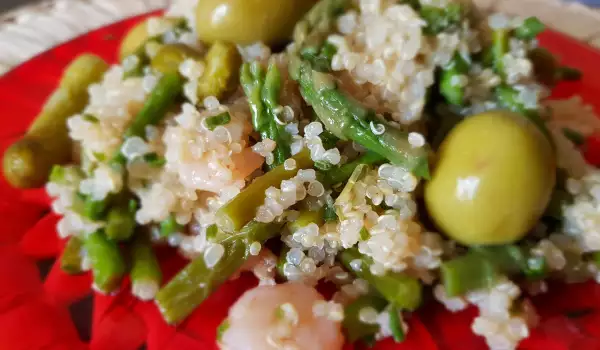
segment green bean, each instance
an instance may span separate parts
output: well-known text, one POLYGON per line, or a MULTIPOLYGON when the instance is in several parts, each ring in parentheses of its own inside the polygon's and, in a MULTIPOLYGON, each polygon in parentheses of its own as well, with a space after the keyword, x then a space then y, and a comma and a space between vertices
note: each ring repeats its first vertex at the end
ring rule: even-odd
POLYGON ((93 275, 94 287, 99 291, 103 293, 111 293, 117 290, 120 286, 122 280, 126 272, 126 266, 118 246, 115 242, 108 240, 103 231, 98 231, 90 234, 86 237, 84 245, 87 255, 91 262, 93 275))
POLYGON ((216 241, 224 247, 225 252, 219 261, 212 267, 207 266, 204 257, 198 257, 191 262, 182 270, 165 286, 159 291, 156 297, 156 302, 160 312, 169 324, 178 323, 184 319, 218 287, 240 268, 249 255, 249 248, 250 242, 263 242, 279 233, 282 224, 266 224, 252 221, 239 232, 231 235, 225 234, 216 241))
POLYGON ((69 238, 61 257, 61 269, 65 272, 71 275, 75 275, 83 272, 82 265, 82 257, 83 241, 77 237, 73 236, 69 238))
POLYGON ((386 300, 376 296, 366 295, 368 296, 362 296, 357 299, 346 307, 344 311, 344 318, 342 325, 349 343, 353 343, 358 340, 370 335, 375 335, 379 330, 379 325, 375 324, 368 324, 361 321, 359 315, 362 310, 369 307, 379 312, 383 311, 387 304, 388 304, 386 300))
POLYGON ((234 198, 218 210, 216 214, 216 222, 220 230, 229 233, 238 231, 251 220, 255 217, 257 208, 264 203, 265 197, 265 191, 272 186, 279 188, 281 184, 281 181, 289 179, 296 175, 297 170, 311 168, 313 164, 310 155, 307 151, 303 151, 292 158, 296 161, 296 168, 293 170, 286 170, 284 166, 280 165, 255 180, 234 198))
POLYGON ((357 248, 351 248, 343 251, 339 254, 340 260, 346 269, 360 278, 364 279, 388 301, 398 308, 411 311, 417 309, 421 302, 421 283, 416 279, 400 273, 388 272, 383 275, 375 275, 370 272, 370 268, 372 260, 358 252, 357 248), (360 267, 350 263, 354 261, 360 261, 360 267))
POLYGON ((144 234, 138 234, 132 245, 132 266, 130 275, 132 283, 132 294, 142 300, 150 300, 154 298, 162 282, 162 273, 157 258, 153 249, 152 244, 148 236, 144 234))
POLYGON ((290 63, 291 71, 295 70, 303 97, 314 109, 318 117, 328 130, 341 139, 345 140, 350 139, 360 144, 370 150, 383 156, 396 165, 402 165, 418 177, 429 178, 429 169, 428 160, 429 152, 428 147, 413 148, 408 141, 408 134, 385 122, 375 118, 375 112, 365 108, 357 102, 344 94, 336 85, 332 76, 328 74, 314 71, 307 62, 290 63), (375 134, 372 127, 376 124, 382 124, 384 132, 375 134))

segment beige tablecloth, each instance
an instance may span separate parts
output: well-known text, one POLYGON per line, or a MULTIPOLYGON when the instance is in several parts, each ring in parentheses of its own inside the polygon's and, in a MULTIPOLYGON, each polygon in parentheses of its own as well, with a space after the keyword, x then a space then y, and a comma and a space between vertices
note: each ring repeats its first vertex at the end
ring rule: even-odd
MULTIPOLYGON (((38 4, 22 8, 0 16, 0 74, 43 51, 88 31, 128 17, 166 7, 170 0, 45 0, 38 4)), ((577 3, 560 0, 474 0, 480 7, 523 16, 536 15, 551 27, 600 48, 600 11, 591 9, 577 3)))

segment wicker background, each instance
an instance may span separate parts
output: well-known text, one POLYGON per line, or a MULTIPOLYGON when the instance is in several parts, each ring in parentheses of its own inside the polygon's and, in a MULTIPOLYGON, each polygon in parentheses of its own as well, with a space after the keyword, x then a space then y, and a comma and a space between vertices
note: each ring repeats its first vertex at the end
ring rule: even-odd
MULTIPOLYGON (((23 7, 0 15, 0 75, 16 65, 57 44, 94 29, 124 18, 165 7, 170 0, 46 0, 33 5, 23 7)), ((591 9, 577 3, 563 0, 474 0, 481 7, 524 16, 535 15, 554 28, 600 48, 600 11, 591 9)))

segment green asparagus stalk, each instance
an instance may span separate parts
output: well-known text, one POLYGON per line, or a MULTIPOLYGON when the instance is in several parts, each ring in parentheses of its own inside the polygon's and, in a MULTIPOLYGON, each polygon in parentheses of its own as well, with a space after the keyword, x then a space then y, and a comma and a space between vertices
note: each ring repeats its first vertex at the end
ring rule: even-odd
POLYGON ((331 30, 335 25, 336 18, 352 5, 352 1, 348 0, 322 0, 315 4, 302 20, 296 24, 293 37, 297 49, 308 47, 319 48, 331 30))
POLYGON ((340 139, 350 139, 360 144, 370 150, 386 158, 396 165, 402 165, 412 172, 417 176, 429 178, 428 156, 429 152, 427 147, 416 148, 411 146, 406 133, 382 121, 376 119, 373 111, 365 108, 338 89, 332 76, 328 74, 312 70, 308 62, 292 62, 290 66, 291 76, 296 77, 300 85, 302 95, 307 102, 312 105, 318 117, 325 125, 327 129, 340 139), (376 124, 382 124, 385 130, 380 134, 375 134, 372 127, 376 124))
POLYGON ((320 226, 323 224, 323 219, 324 209, 322 209, 313 211, 309 210, 305 210, 301 211, 297 219, 288 223, 288 227, 291 233, 293 233, 302 228, 307 226, 312 223, 314 223, 320 226))
POLYGON ((370 272, 371 259, 363 255, 355 248, 350 248, 341 252, 339 256, 340 260, 347 270, 355 274, 356 276, 365 280, 372 286, 388 301, 398 308, 411 311, 417 309, 421 302, 421 284, 417 279, 398 273, 388 272, 383 275, 375 275, 370 272), (355 269, 352 265, 352 261, 360 261, 360 266, 355 269))
POLYGON ((126 265, 119 248, 117 244, 106 237, 103 231, 97 231, 87 236, 84 245, 87 255, 91 262, 93 275, 94 287, 99 291, 103 293, 111 293, 117 290, 120 286, 122 280, 126 272, 126 265))
POLYGON ((102 200, 95 200, 89 196, 85 196, 83 204, 83 216, 89 219, 94 221, 103 219, 105 217, 109 204, 111 200, 110 196, 102 200))
POLYGON ((82 265, 82 259, 83 241, 77 237, 72 236, 68 241, 61 257, 61 269, 67 273, 73 275, 79 274, 83 272, 82 265))
POLYGON ((303 151, 292 158, 296 161, 296 169, 292 170, 286 170, 282 164, 258 178, 248 186, 234 198, 218 210, 216 214, 216 222, 219 228, 226 233, 230 233, 238 231, 255 217, 257 208, 264 203, 265 196, 265 192, 270 186, 280 187, 281 181, 289 179, 296 175, 298 169, 304 169, 312 167, 313 163, 307 151, 303 151))
POLYGON ((383 311, 388 304, 386 300, 376 296, 367 295, 360 297, 345 308, 344 313, 344 319, 342 323, 348 342, 353 343, 358 340, 368 336, 376 334, 379 330, 379 325, 375 324, 368 324, 361 321, 359 316, 361 311, 362 310, 369 307, 379 312, 383 311))
POLYGON ((152 244, 148 236, 144 234, 138 234, 132 245, 132 266, 130 275, 132 283, 132 294, 142 300, 151 300, 155 297, 162 282, 162 273, 156 256, 152 247, 152 244))
POLYGON ((496 73, 502 76, 505 76, 504 65, 503 59, 505 55, 509 50, 509 46, 510 32, 506 29, 495 29, 492 34, 492 54, 493 66, 496 73))
POLYGON ((528 277, 536 279, 546 275, 545 259, 533 256, 528 256, 522 248, 512 245, 507 245, 495 247, 473 247, 469 252, 464 255, 445 262, 441 265, 441 276, 446 292, 450 296, 457 296, 473 290, 489 288, 496 284, 498 280, 501 276, 510 276, 522 273, 528 277))
POLYGON ((277 66, 274 62, 270 62, 265 76, 265 74, 259 62, 254 61, 252 64, 246 63, 242 65, 240 73, 240 81, 251 107, 252 119, 254 129, 260 133, 262 139, 270 139, 276 142, 277 145, 274 151, 274 167, 284 162, 289 157, 289 145, 286 141, 285 135, 286 131, 281 128, 276 122, 277 118, 275 110, 279 105, 279 97, 281 90, 281 75, 277 66))
POLYGON ((208 267, 203 257, 197 258, 191 262, 181 271, 165 286, 159 291, 156 297, 156 303, 167 323, 172 324, 182 321, 218 287, 240 268, 249 255, 249 242, 263 242, 279 233, 282 224, 270 223, 266 224, 252 221, 236 234, 229 235, 225 234, 220 236, 216 241, 226 249, 224 255, 212 268, 208 267))
POLYGON ((458 3, 450 3, 443 8, 434 6, 422 6, 419 11, 420 15, 428 25, 424 28, 424 32, 429 35, 435 35, 445 31, 453 29, 459 26, 462 22, 462 5, 458 3))
POLYGON ((136 224, 135 217, 135 213, 137 208, 137 204, 135 200, 119 203, 110 209, 107 216, 105 231, 107 237, 112 240, 117 241, 124 241, 130 239, 133 235, 136 224))
MULTIPOLYGON (((146 126, 159 124, 165 117, 168 111, 175 103, 178 97, 181 95, 184 82, 182 78, 176 73, 169 73, 162 76, 146 101, 141 111, 135 117, 132 123, 126 131, 124 137, 126 138, 136 136, 141 137, 145 137, 146 126)), ((119 149, 118 153, 113 160, 116 164, 121 165, 125 164, 126 160, 119 149)))
POLYGON ((400 310, 394 306, 392 306, 389 311, 389 321, 390 327, 394 341, 397 343, 403 342, 405 340, 406 336, 400 315, 400 310))
POLYGON ((319 176, 320 176, 319 180, 325 187, 329 187, 337 184, 342 183, 349 179, 352 174, 357 167, 362 164, 369 165, 377 165, 385 162, 385 158, 378 154, 373 152, 368 152, 355 160, 345 164, 339 167, 334 168, 324 173, 320 173, 319 176))

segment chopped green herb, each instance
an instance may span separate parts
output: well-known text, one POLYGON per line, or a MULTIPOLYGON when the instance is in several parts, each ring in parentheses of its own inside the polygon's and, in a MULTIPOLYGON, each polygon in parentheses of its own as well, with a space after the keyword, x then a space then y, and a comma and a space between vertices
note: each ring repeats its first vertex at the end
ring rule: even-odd
POLYGON ((218 342, 220 342, 224 333, 226 332, 230 325, 228 319, 226 319, 218 326, 217 330, 217 334, 216 338, 218 342))
POLYGON ((536 17, 530 17, 525 19, 523 23, 517 28, 516 28, 514 33, 516 37, 522 40, 532 40, 534 39, 545 30, 545 25, 536 17))
POLYGON ((314 163, 314 167, 318 170, 324 171, 328 171, 332 169, 334 166, 330 162, 324 161, 317 161, 314 163))
POLYGON ((155 153, 151 153, 144 155, 143 158, 146 163, 152 167, 159 168, 165 165, 166 164, 166 160, 164 158, 159 156, 155 153))
POLYGON ((325 208, 323 217, 324 217, 325 222, 337 221, 338 219, 335 209, 333 205, 326 205, 325 208))
POLYGON ((206 228, 206 237, 208 240, 212 240, 217 237, 218 232, 218 228, 216 224, 213 224, 206 228))
POLYGON ((396 306, 391 306, 389 313, 389 321, 390 327, 394 341, 397 343, 403 342, 405 339, 405 332, 399 315, 399 311, 396 306))
POLYGON ((229 113, 228 112, 224 112, 215 116, 209 117, 205 119, 206 127, 211 131, 213 131, 216 127, 224 125, 226 125, 231 121, 231 117, 229 113))
POLYGON ((100 120, 96 117, 90 114, 85 114, 81 117, 86 121, 87 121, 91 123, 98 123, 99 121, 100 120))
POLYGON ((582 146, 585 142, 585 136, 584 136, 580 133, 572 129, 568 128, 563 128, 562 131, 564 136, 577 146, 582 146))
POLYGON ((177 223, 174 215, 170 215, 169 218, 168 218, 160 223, 160 236, 163 237, 167 237, 171 235, 176 232, 180 231, 183 227, 183 226, 177 223))

